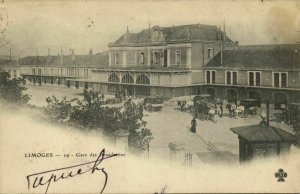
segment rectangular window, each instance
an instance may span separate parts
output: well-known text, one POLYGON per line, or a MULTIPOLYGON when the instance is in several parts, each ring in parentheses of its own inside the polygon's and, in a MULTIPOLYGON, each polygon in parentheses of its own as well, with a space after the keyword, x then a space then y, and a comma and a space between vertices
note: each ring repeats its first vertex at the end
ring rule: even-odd
POLYGON ((41 69, 38 69, 38 75, 41 75, 41 69))
POLYGON ((228 71, 226 74, 226 82, 227 84, 231 84, 231 72, 228 71))
POLYGON ((285 73, 281 73, 281 87, 287 87, 287 74, 285 73))
POLYGON ((119 63, 119 53, 115 53, 115 58, 114 56, 115 60, 115 65, 118 65, 119 63))
POLYGON ((158 64, 159 62, 159 52, 154 52, 154 56, 152 57, 154 57, 153 62, 154 60, 154 64, 158 64))
POLYGON ((215 79, 216 75, 215 77, 216 72, 214 71, 212 71, 212 81, 213 85, 215 83, 215 79))
POLYGON ((237 85, 237 76, 238 76, 236 71, 226 71, 226 84, 231 85, 237 85))
POLYGON ((207 70, 206 73, 206 83, 210 83, 213 84, 217 81, 215 80, 216 78, 216 72, 211 70, 207 70))
POLYGON ((206 83, 210 83, 210 71, 206 71, 206 83))
POLYGON ((140 55, 140 64, 144 64, 145 53, 143 52, 141 52, 140 55))
POLYGON ((249 72, 249 84, 250 86, 254 86, 254 73, 253 72, 249 72))
POLYGON ((255 76, 256 74, 255 78, 256 76, 255 80, 256 78, 256 86, 260 86, 261 85, 260 82, 261 82, 260 77, 260 72, 256 72, 255 76))
POLYGON ((213 49, 212 48, 208 48, 208 54, 207 52, 208 56, 209 59, 213 57, 213 49))
POLYGON ((78 77, 79 77, 79 69, 77 67, 75 70, 75 76, 78 77))
POLYGON ((84 69, 84 78, 88 78, 88 69, 84 69))
POLYGON ((261 84, 261 72, 257 71, 249 71, 248 74, 248 85, 251 86, 260 86, 261 84))
POLYGON ((237 85, 237 72, 232 72, 232 83, 233 85, 237 85))
POLYGON ((35 69, 32 69, 32 74, 35 75, 35 69))
POLYGON ((274 73, 273 74, 273 86, 276 87, 288 87, 288 74, 285 72, 276 72, 274 73))
POLYGON ((180 65, 181 63, 181 51, 179 50, 176 51, 176 55, 175 59, 176 65, 180 65))
POLYGON ((279 77, 279 73, 274 73, 274 87, 280 87, 279 77))

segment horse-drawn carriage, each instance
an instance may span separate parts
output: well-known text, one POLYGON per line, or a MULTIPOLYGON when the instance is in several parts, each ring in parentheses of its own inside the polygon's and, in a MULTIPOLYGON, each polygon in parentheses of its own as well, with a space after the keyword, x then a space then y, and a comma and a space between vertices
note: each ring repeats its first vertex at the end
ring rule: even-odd
POLYGON ((194 100, 195 115, 199 118, 203 120, 210 120, 214 122, 217 122, 218 118, 218 110, 215 103, 212 101, 210 101, 210 95, 208 94, 201 94, 203 95, 198 95, 194 97, 193 102, 194 100))
POLYGON ((175 97, 171 99, 173 100, 170 100, 177 103, 177 107, 182 111, 187 112, 185 111, 193 112, 194 110, 194 100, 193 102, 194 95, 189 95, 191 96, 187 96, 175 97))
POLYGON ((244 108, 244 113, 247 114, 253 114, 253 115, 257 114, 258 109, 261 105, 261 102, 257 99, 242 99, 239 104, 239 106, 243 106, 244 108))
POLYGON ((146 97, 144 100, 144 109, 150 112, 155 111, 160 111, 162 109, 163 105, 164 99, 159 97, 146 97))

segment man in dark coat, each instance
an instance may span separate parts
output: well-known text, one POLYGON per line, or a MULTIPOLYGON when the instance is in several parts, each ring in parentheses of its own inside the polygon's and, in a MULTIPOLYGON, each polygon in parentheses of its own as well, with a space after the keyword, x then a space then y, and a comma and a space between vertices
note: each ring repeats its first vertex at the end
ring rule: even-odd
POLYGON ((223 105, 220 105, 220 117, 223 117, 223 105))
POLYGON ((191 131, 194 133, 196 133, 196 125, 197 127, 196 117, 194 117, 191 122, 191 131))

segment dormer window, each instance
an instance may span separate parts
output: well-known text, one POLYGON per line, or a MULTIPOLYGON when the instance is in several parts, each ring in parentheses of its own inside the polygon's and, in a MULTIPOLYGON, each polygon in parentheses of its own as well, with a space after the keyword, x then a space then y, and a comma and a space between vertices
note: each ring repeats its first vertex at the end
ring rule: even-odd
POLYGON ((155 37, 158 37, 159 32, 157 31, 159 30, 155 30, 154 33, 155 37))

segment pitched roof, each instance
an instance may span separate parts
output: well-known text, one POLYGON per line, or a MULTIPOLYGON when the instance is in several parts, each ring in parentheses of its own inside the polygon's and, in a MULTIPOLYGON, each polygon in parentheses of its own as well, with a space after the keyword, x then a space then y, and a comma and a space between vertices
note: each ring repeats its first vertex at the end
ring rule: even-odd
POLYGON ((254 141, 259 142, 264 141, 271 142, 292 142, 296 141, 295 137, 291 134, 279 128, 271 126, 263 125, 258 124, 260 125, 254 125, 246 126, 231 128, 230 130, 248 141, 254 141))
MULTIPOLYGON (((17 64, 23 66, 43 66, 64 67, 68 66, 75 67, 107 67, 108 65, 108 52, 101 52, 103 53, 99 53, 92 55, 75 55, 74 57, 70 55, 60 56, 29 56, 22 58, 17 62, 18 61, 13 61, 14 66, 15 65, 17 64), (61 57, 63 62, 62 64, 61 62, 61 57)), ((11 65, 11 61, 9 64, 6 65, 11 65)))
POLYGON ((248 69, 258 70, 279 69, 287 69, 285 70, 291 69, 293 70, 300 69, 300 44, 295 44, 293 45, 266 45, 246 46, 242 46, 235 50, 227 50, 223 52, 223 62, 221 66, 221 54, 219 53, 207 64, 205 68, 225 68, 248 69))
MULTIPOLYGON (((219 40, 224 33, 216 26, 200 24, 193 24, 191 25, 186 25, 167 27, 163 27, 155 26, 150 29, 145 29, 138 33, 130 33, 128 32, 123 35, 115 42, 111 46, 125 45, 132 44, 148 44, 152 42, 151 34, 157 29, 162 32, 163 38, 162 37, 164 43, 177 42, 182 42, 205 41, 215 41, 219 40)), ((225 35, 225 41, 229 42, 233 42, 230 38, 225 35)))

